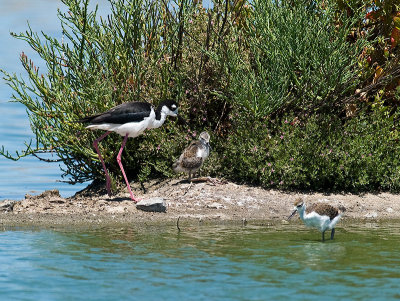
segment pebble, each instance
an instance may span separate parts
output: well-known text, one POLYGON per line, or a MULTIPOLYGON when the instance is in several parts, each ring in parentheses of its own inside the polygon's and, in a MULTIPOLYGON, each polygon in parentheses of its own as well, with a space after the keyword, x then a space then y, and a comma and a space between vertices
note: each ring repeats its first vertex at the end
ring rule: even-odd
POLYGON ((160 197, 153 197, 155 198, 144 199, 140 201, 136 204, 136 208, 143 211, 156 212, 166 212, 166 204, 164 199, 160 197))
POLYGON ((13 208, 15 204, 18 201, 10 200, 5 200, 0 202, 0 211, 7 212, 13 211, 13 208))
POLYGON ((366 214, 365 215, 366 218, 374 218, 378 217, 378 213, 374 211, 372 212, 370 212, 366 214))
POLYGON ((224 206, 221 204, 217 202, 214 202, 206 206, 207 208, 216 209, 221 209, 225 207, 226 206, 224 206))

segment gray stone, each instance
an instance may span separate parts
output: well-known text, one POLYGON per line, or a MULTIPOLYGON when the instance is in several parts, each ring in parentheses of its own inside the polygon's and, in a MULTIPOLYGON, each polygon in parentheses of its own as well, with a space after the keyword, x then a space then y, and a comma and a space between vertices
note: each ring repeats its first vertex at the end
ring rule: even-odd
POLYGON ((12 200, 5 200, 0 202, 0 212, 9 212, 13 211, 13 208, 15 204, 18 201, 12 200))
POLYGON ((378 213, 374 211, 370 212, 369 212, 366 214, 365 215, 366 218, 376 218, 378 217, 378 213))
POLYGON ((166 204, 163 198, 159 197, 153 197, 155 198, 144 199, 140 201, 136 204, 136 208, 140 210, 151 212, 166 212, 166 204))
POLYGON ((213 202, 213 203, 207 205, 207 208, 216 209, 220 209, 225 208, 225 206, 217 202, 213 202))

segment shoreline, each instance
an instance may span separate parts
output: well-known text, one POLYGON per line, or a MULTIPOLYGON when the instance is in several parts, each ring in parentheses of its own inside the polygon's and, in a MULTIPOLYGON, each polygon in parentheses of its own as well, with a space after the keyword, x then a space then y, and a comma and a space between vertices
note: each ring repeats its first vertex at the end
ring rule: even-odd
MULTIPOLYGON (((25 199, 18 201, 11 201, 7 200, 0 202, 0 224, 4 227, 34 227, 38 226, 49 227, 94 227, 135 225, 139 227, 159 224, 176 226, 176 222, 180 217, 180 224, 222 224, 243 225, 248 223, 255 224, 285 224, 287 218, 293 210, 293 201, 301 196, 308 204, 319 202, 326 202, 335 206, 342 206, 346 208, 340 223, 368 221, 400 220, 400 195, 388 193, 339 194, 335 193, 326 194, 320 193, 284 192, 276 190, 268 190, 258 187, 237 184, 230 182, 220 182, 200 181, 191 185, 182 179, 169 179, 161 181, 154 180, 145 184, 147 190, 145 195, 137 183, 132 184, 132 189, 140 199, 162 198, 166 207, 166 212, 148 212, 136 208, 136 204, 129 199, 129 194, 122 188, 122 192, 109 197, 105 193, 103 185, 97 186, 91 185, 69 198, 62 198, 57 190, 46 191, 36 196, 26 195, 25 199)), ((299 219, 295 219, 289 223, 297 223, 299 219)))

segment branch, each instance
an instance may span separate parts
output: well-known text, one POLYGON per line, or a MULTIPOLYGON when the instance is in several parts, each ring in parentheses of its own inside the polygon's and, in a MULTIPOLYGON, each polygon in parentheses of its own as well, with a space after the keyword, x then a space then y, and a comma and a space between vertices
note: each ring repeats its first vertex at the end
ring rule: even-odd
POLYGON ((0 150, 0 155, 8 159, 15 161, 17 161, 22 158, 30 155, 35 151, 31 149, 32 139, 31 139, 28 145, 25 141, 25 144, 27 147, 26 151, 23 151, 21 155, 17 150, 16 152, 16 156, 13 156, 7 149, 6 151, 4 145, 3 144, 0 150))

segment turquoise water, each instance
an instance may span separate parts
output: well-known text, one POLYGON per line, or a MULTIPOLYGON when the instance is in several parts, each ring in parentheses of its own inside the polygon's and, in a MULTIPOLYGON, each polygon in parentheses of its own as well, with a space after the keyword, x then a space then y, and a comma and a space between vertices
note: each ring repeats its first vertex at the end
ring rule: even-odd
POLYGON ((307 229, 301 225, 269 226, 206 226, 182 227, 179 234, 174 226, 150 226, 146 229, 128 228, 85 230, 4 230, 0 234, 0 295, 3 300, 201 300, 320 300, 392 300, 400 298, 400 223, 382 224, 371 224, 365 223, 337 229, 335 240, 322 243, 318 232, 307 229))

